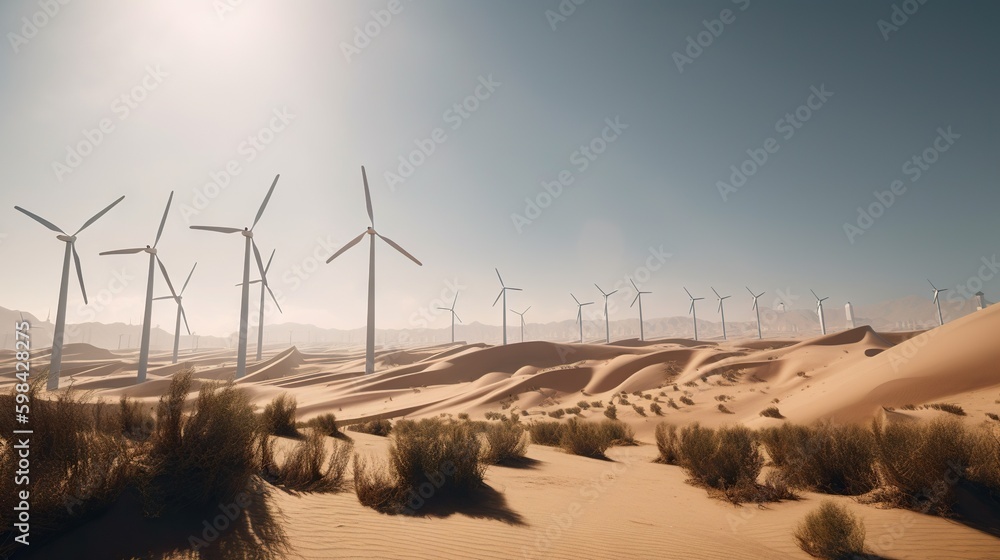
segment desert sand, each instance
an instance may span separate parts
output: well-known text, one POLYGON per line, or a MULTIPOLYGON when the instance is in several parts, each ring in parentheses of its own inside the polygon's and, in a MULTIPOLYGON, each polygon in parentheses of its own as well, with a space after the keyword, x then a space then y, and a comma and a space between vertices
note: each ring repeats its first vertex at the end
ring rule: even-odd
MULTIPOLYGON (((792 528, 822 497, 805 491, 800 501, 738 506, 707 497, 705 490, 687 484, 681 468, 655 464, 654 426, 664 420, 676 423, 774 425, 784 420, 760 417, 760 411, 774 404, 790 422, 805 423, 826 419, 841 423, 866 423, 877 415, 924 417, 945 413, 928 410, 902 411, 903 405, 945 402, 963 406, 969 423, 988 422, 986 412, 1000 413, 1000 346, 993 346, 1000 327, 1000 307, 995 306, 925 332, 879 333, 866 326, 820 337, 702 342, 679 339, 580 344, 535 341, 498 347, 481 344, 460 344, 379 352, 375 374, 364 376, 364 350, 353 352, 269 348, 262 363, 250 363, 247 376, 238 381, 261 407, 283 391, 297 397, 299 421, 332 411, 342 424, 373 418, 418 418, 465 413, 476 419, 517 397, 505 412, 527 410, 525 421, 542 418, 547 411, 637 391, 679 399, 686 391, 695 404, 644 416, 621 404, 617 416, 634 427, 641 446, 612 448, 609 462, 579 457, 549 447, 529 446, 530 465, 518 468, 491 466, 486 479, 496 500, 473 511, 426 512, 417 516, 384 515, 360 505, 352 491, 330 494, 275 494, 294 558, 809 558, 795 545, 792 528), (732 414, 719 411, 720 398, 732 414)), ((73 343, 65 348, 62 384, 113 401, 123 394, 154 404, 178 370, 194 368, 192 396, 202 382, 226 379, 235 372, 235 357, 230 351, 208 350, 184 354, 181 363, 171 366, 169 354, 152 355, 148 381, 136 386, 136 356, 73 343)), ((833 497, 863 518, 872 550, 887 558, 1000 558, 1000 527, 977 528, 945 518, 861 504, 850 498, 833 497)), ((124 504, 51 545, 46 554, 68 553, 81 542, 102 542, 110 531, 128 531, 124 504)), ((387 439, 349 432, 361 454, 385 454, 387 439)), ((0 352, 0 372, 13 372, 13 354, 0 352)), ((583 410, 583 418, 603 419, 602 410, 583 410)), ((648 410, 649 400, 630 397, 648 410)), ((34 357, 44 363, 44 350, 34 357)))

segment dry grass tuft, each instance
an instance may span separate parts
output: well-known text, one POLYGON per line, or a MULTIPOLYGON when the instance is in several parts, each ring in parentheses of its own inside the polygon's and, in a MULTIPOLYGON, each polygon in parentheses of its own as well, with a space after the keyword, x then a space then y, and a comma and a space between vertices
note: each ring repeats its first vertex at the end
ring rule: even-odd
POLYGON ((516 461, 524 457, 528 444, 528 435, 521 423, 507 422, 489 424, 485 431, 486 447, 483 453, 483 460, 489 464, 508 464, 516 461))
POLYGON ((796 530, 794 535, 801 549, 812 556, 832 560, 843 560, 866 556, 864 544, 866 532, 863 524, 860 519, 843 506, 838 505, 831 501, 823 501, 818 509, 808 514, 796 530))
POLYGON ((760 412, 760 416, 774 418, 779 419, 783 419, 785 418, 780 412, 778 408, 774 406, 772 406, 765 409, 760 412))

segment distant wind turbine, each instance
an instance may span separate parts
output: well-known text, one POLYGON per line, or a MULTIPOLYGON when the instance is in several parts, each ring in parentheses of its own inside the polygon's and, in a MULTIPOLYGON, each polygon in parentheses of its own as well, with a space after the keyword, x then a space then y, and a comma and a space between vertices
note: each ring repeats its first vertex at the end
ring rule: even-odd
POLYGON ((690 299, 691 304, 690 306, 689 313, 693 315, 694 335, 694 340, 697 341, 698 339, 697 323, 696 308, 696 302, 705 299, 700 297, 696 298, 684 287, 685 292, 686 292, 690 299))
POLYGON ((719 302, 719 311, 721 315, 723 335, 724 340, 728 340, 726 330, 725 318, 724 309, 724 300, 729 298, 732 296, 721 296, 712 286, 711 288, 717 297, 719 302))
POLYGON ((259 251, 254 241, 253 230, 258 223, 268 203, 280 176, 279 173, 274 179, 258 211, 252 224, 249 228, 239 228, 208 226, 190 226, 192 229, 210 231, 227 234, 241 233, 245 240, 244 260, 240 320, 240 327, 238 344, 236 378, 242 378, 246 373, 249 303, 250 271, 250 263, 251 249, 255 258, 259 271, 263 272, 264 268, 259 251))
POLYGON ((571 292, 570 294, 578 306, 578 312, 577 321, 579 322, 580 334, 580 341, 581 345, 584 342, 583 333, 582 307, 584 306, 593 304, 595 302, 589 302, 581 303, 571 292))
POLYGON ((503 345, 507 345, 507 327, 506 314, 507 310, 506 301, 506 293, 508 290, 515 291, 523 291, 519 288, 507 287, 503 281, 497 268, 495 268, 499 280, 501 285, 501 290, 494 302, 492 306, 495 307, 498 301, 503 297, 503 316, 502 320, 503 334, 502 341, 503 339, 503 345))
POLYGON ((753 303, 752 308, 756 313, 757 324, 758 330, 758 338, 762 340, 762 334, 759 311, 758 301, 759 297, 763 296, 767 292, 762 292, 759 294, 753 294, 755 293, 746 286, 747 291, 749 292, 753 299, 753 303))
MULTIPOLYGON (((162 300, 171 299, 175 301, 177 305, 177 312, 175 326, 175 338, 173 348, 172 363, 177 364, 178 356, 181 320, 183 319, 185 328, 190 336, 191 334, 186 318, 186 314, 183 307, 182 301, 182 297, 197 265, 197 261, 193 266, 179 293, 168 296, 153 298, 155 300, 162 300)), ((121 337, 120 335, 119 342, 119 349, 120 347, 121 337)))
POLYGON ((646 294, 651 294, 652 292, 645 291, 640 291, 632 279, 630 278, 629 280, 636 292, 636 296, 630 306, 631 307, 635 305, 638 301, 639 310, 640 332, 640 341, 644 341, 643 318, 642 308, 641 301, 641 295, 646 294))
POLYGON ((524 343, 524 329, 525 325, 524 316, 530 308, 530 306, 522 312, 518 312, 512 309, 511 311, 520 316, 520 342, 524 343))
POLYGON ((816 299, 817 303, 817 310, 819 318, 821 325, 821 331, 823 335, 827 334, 825 323, 825 319, 823 305, 823 301, 829 299, 828 297, 820 298, 814 291, 810 290, 816 299))
POLYGON ((370 226, 363 232, 327 259, 327 263, 331 262, 338 256, 360 242, 366 234, 370 239, 369 264, 368 303, 366 338, 366 354, 365 373, 370 374, 374 372, 375 320, 375 237, 379 238, 419 266, 423 266, 422 263, 389 238, 382 236, 375 229, 370 191, 364 166, 361 167, 365 195, 367 212, 370 220, 370 226))
POLYGON ((455 308, 457 303, 458 293, 456 293, 452 306, 449 308, 438 307, 438 309, 443 310, 449 311, 452 317, 451 326, 451 342, 454 343, 455 341, 455 321, 457 318, 459 322, 462 322, 455 311, 455 308))
POLYGON ((608 299, 611 295, 615 294, 618 290, 617 289, 609 293, 605 293, 595 282, 595 287, 600 291, 604 298, 605 302, 604 307, 604 311, 606 326, 606 343, 610 343, 609 315, 608 310, 608 299))
POLYGON ((266 275, 271 265, 276 250, 272 248, 272 252, 265 266, 261 272, 261 278, 257 280, 252 281, 251 284, 261 283, 258 330, 258 337, 256 355, 256 360, 261 362, 262 356, 265 301, 265 293, 269 293, 277 308, 279 313, 283 313, 274 294, 269 285, 266 275))
POLYGON ((78 230, 72 235, 68 235, 62 230, 50 222, 18 206, 14 208, 52 231, 59 233, 57 239, 66 243, 61 279, 56 321, 53 333, 53 339, 47 385, 48 390, 58 389, 64 336, 70 264, 71 255, 74 262, 78 279, 85 304, 88 304, 80 262, 75 246, 77 235, 101 217, 125 198, 122 196, 91 218, 78 230))
POLYGON ((161 237, 172 200, 173 192, 171 192, 152 246, 147 245, 143 248, 136 248, 124 249, 102 252, 101 256, 111 255, 134 254, 145 252, 149 257, 146 292, 142 325, 139 361, 138 365, 137 382, 142 384, 146 379, 148 364, 152 310, 154 275, 157 264, 171 293, 175 294, 165 267, 158 256, 156 247, 161 237))
POLYGON ((938 315, 939 319, 939 325, 943 326, 944 323, 943 318, 939 296, 941 292, 947 291, 947 289, 939 289, 932 283, 928 280, 934 291, 933 301, 936 305, 938 315))

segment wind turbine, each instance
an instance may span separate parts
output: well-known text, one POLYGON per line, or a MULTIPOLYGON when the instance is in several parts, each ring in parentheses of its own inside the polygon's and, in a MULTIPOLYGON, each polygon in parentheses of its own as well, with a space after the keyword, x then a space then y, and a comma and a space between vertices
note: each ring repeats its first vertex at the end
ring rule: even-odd
POLYGON ((608 310, 608 299, 611 295, 615 294, 618 290, 617 289, 609 293, 605 293, 595 282, 595 286, 599 290, 605 299, 604 310, 606 326, 606 343, 610 343, 609 317, 608 310))
POLYGON ((503 328, 503 345, 507 345, 507 327, 506 314, 507 310, 506 303, 506 293, 508 290, 517 291, 523 291, 519 288, 507 287, 504 283, 497 268, 495 268, 499 280, 501 285, 501 290, 494 302, 492 306, 495 307, 496 303, 503 297, 503 318, 502 322, 503 328))
POLYGON ((73 235, 69 235, 50 222, 16 205, 15 209, 23 213, 52 231, 59 233, 56 238, 66 243, 64 255, 57 311, 56 323, 54 329, 47 389, 52 390, 58 389, 64 336, 70 264, 70 259, 72 255, 85 304, 88 304, 79 257, 75 248, 75 244, 78 234, 92 224, 125 198, 122 196, 91 218, 78 230, 73 235))
POLYGON ((758 301, 759 297, 763 296, 767 292, 763 292, 760 294, 753 294, 755 293, 746 286, 747 291, 750 293, 753 298, 753 303, 752 308, 756 313, 758 332, 758 338, 762 340, 762 335, 759 311, 758 301))
POLYGON ((520 313, 512 309, 511 311, 520 316, 520 330, 521 342, 524 343, 524 336, 523 338, 525 324, 524 320, 524 316, 530 308, 530 306, 524 310, 526 311, 520 312, 520 313))
POLYGON ((637 293, 630 307, 634 306, 638 301, 639 308, 640 330, 640 341, 644 341, 643 318, 641 300, 641 295, 646 294, 650 294, 653 292, 641 292, 630 277, 630 282, 637 293))
POLYGON ((696 310, 696 301, 702 300, 705 298, 696 298, 684 287, 685 291, 689 297, 691 302, 689 313, 693 315, 694 333, 694 340, 697 341, 698 339, 697 323, 696 310))
MULTIPOLYGON (((191 334, 182 303, 182 297, 185 290, 197 265, 197 261, 193 266, 179 293, 168 296, 153 298, 155 300, 162 300, 171 299, 175 301, 177 305, 177 312, 175 326, 175 338, 173 348, 172 363, 177 364, 179 344, 181 319, 183 318, 185 328, 190 336, 191 334)), ((120 338, 119 340, 119 348, 120 346, 120 338)))
POLYGON ((259 251, 253 239, 253 230, 259 221, 273 192, 280 175, 279 173, 274 179, 258 211, 252 224, 249 228, 241 228, 209 226, 190 226, 192 229, 210 231, 227 234, 241 233, 245 240, 245 244, 242 291, 239 339, 238 344, 236 378, 242 378, 246 373, 248 317, 249 310, 250 262, 251 248, 254 255, 259 271, 263 272, 264 267, 260 257, 259 251))
POLYGON ((577 321, 579 322, 580 332, 580 343, 582 344, 584 341, 583 337, 582 320, 582 307, 584 306, 593 304, 595 302, 589 302, 581 303, 571 292, 570 294, 578 306, 578 312, 577 321))
POLYGON ((279 312, 283 313, 277 300, 270 288, 266 275, 269 269, 276 250, 273 249, 267 263, 261 271, 261 279, 250 282, 252 284, 261 283, 258 330, 258 337, 256 355, 256 360, 261 361, 262 357, 263 335, 265 300, 265 291, 270 294, 279 312))
POLYGON ((939 319, 939 325, 942 326, 944 324, 939 295, 942 292, 947 291, 947 289, 939 289, 932 283, 928 280, 934 291, 934 296, 933 300, 936 305, 939 319))
POLYGON ((451 329, 451 342, 454 343, 455 341, 455 321, 456 317, 460 322, 462 322, 455 311, 455 307, 457 303, 458 293, 456 293, 452 306, 449 308, 438 307, 438 309, 443 310, 449 311, 452 316, 451 329))
POLYGON ((725 318, 724 309, 724 300, 729 298, 732 296, 721 296, 712 286, 711 288, 717 297, 719 302, 719 311, 721 315, 723 335, 724 340, 728 340, 726 330, 725 318))
POLYGON ((374 373, 375 314, 375 240, 376 236, 421 267, 422 263, 389 238, 383 236, 374 229, 374 220, 370 193, 365 168, 361 166, 367 209, 371 225, 363 232, 327 259, 327 263, 331 262, 338 256, 360 242, 365 235, 370 235, 370 249, 368 295, 367 331, 366 336, 366 355, 365 374, 374 373))
POLYGON ((147 245, 143 248, 133 248, 102 252, 101 256, 111 255, 134 254, 144 252, 149 255, 146 294, 144 308, 137 379, 138 384, 144 382, 146 378, 148 363, 152 308, 154 276, 157 264, 172 295, 176 295, 169 279, 166 269, 158 256, 156 247, 160 239, 172 201, 173 192, 171 192, 152 246, 147 245))
POLYGON ((823 335, 826 335, 827 333, 825 325, 825 320, 823 307, 822 302, 830 298, 827 297, 820 298, 814 291, 810 290, 812 294, 813 294, 817 301, 817 310, 819 318, 821 325, 821 331, 823 335))

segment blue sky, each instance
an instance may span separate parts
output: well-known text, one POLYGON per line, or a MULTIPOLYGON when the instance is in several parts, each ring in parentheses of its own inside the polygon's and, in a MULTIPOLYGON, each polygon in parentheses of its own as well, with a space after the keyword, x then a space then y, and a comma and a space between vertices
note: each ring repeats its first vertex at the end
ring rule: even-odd
MULTIPOLYGON (((647 276, 646 317, 686 314, 684 286, 703 297, 714 287, 737 298, 726 318, 750 320, 750 301, 743 285, 789 299, 790 307, 811 307, 807 290, 860 304, 930 291, 925 278, 953 289, 978 276, 989 299, 997 300, 997 274, 982 265, 997 254, 998 99, 996 5, 970 2, 586 1, 569 13, 570 1, 376 1, 227 3, 192 0, 142 3, 72 2, 43 17, 44 2, 6 2, 0 9, 5 42, 0 51, 0 162, 5 173, 0 200, 0 256, 8 273, 0 277, 0 305, 44 314, 56 304, 62 246, 45 229, 12 209, 19 204, 70 230, 122 194, 127 199, 81 235, 78 244, 92 305, 85 306, 72 279, 68 320, 137 321, 144 296, 145 261, 139 256, 97 256, 97 252, 151 243, 170 190, 176 196, 159 249, 176 285, 199 262, 185 300, 192 329, 202 334, 229 334, 237 325, 243 247, 238 238, 187 229, 190 224, 248 226, 275 174, 282 176, 256 233, 262 252, 278 249, 270 276, 285 314, 268 313, 268 322, 296 321, 343 329, 364 325, 368 248, 358 246, 328 265, 313 266, 367 227, 359 166, 368 168, 377 228, 425 263, 419 268, 382 243, 377 249, 378 326, 447 326, 448 317, 433 308, 461 289, 458 311, 464 321, 500 322, 494 267, 523 292, 511 295, 510 307, 532 306, 529 322, 570 319, 576 311, 567 291, 591 301, 629 275, 647 276), (109 131, 78 162, 66 149, 93 144, 103 121, 109 131), (754 171, 742 186, 729 191, 733 165, 754 171), (889 192, 898 179, 893 202, 880 213, 875 191, 889 192), (566 184, 555 198, 543 188, 563 172, 566 184), (878 217, 859 225, 858 209, 874 205, 878 217), (401 157, 418 164, 399 181, 401 157), (525 199, 546 203, 536 216, 525 199)), ((627 318, 630 288, 618 294, 611 318, 627 318)), ((172 308, 157 306, 153 324, 172 325, 172 308)))

